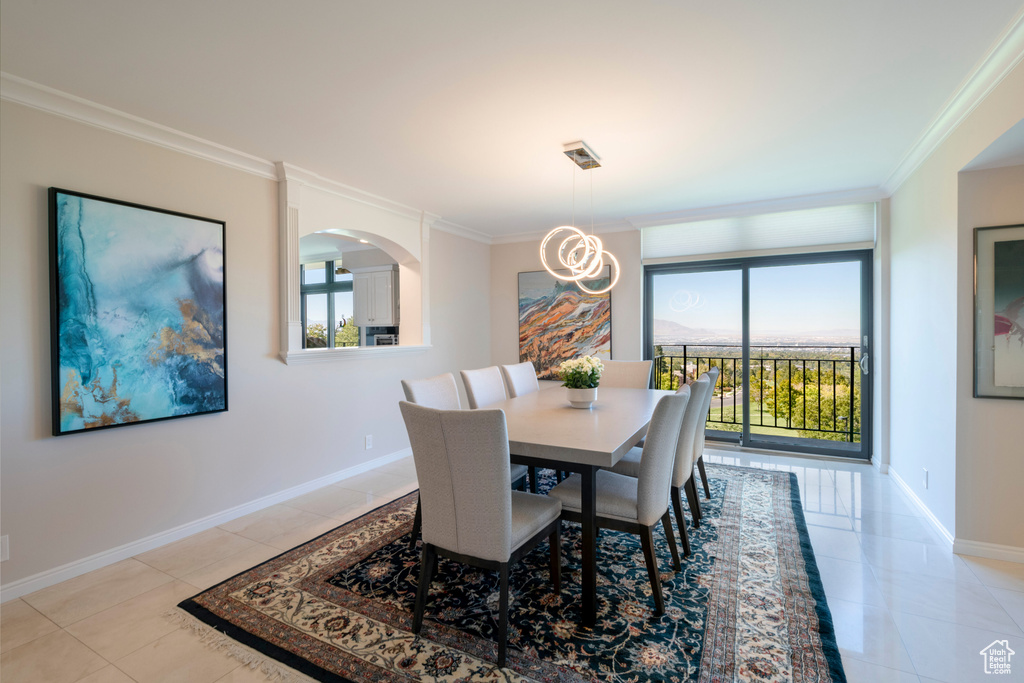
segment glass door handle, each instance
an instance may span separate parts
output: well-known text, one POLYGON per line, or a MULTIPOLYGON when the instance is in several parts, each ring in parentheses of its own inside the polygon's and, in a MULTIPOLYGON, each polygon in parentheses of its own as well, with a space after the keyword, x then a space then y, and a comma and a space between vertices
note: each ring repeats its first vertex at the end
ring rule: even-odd
POLYGON ((868 354, 863 354, 859 362, 859 365, 861 370, 864 375, 869 375, 869 358, 868 354))

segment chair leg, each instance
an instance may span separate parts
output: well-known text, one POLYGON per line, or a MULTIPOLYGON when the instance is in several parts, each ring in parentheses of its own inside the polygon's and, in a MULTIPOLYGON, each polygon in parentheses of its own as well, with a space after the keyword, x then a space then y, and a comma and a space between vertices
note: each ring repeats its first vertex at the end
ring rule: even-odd
POLYGON ((437 559, 436 551, 432 544, 424 544, 421 557, 421 568, 414 612, 413 633, 419 633, 421 629, 425 607, 437 559))
POLYGON ((652 532, 650 527, 644 527, 640 533, 641 541, 653 594, 655 603, 655 616, 662 616, 664 613, 664 604, 662 594, 658 569, 654 552, 652 532))
POLYGON ((711 498, 709 483, 702 454, 697 460, 697 464, 703 484, 703 488, 707 499, 711 498))
POLYGON ((686 528, 684 515, 682 510, 680 490, 679 487, 673 486, 671 489, 671 494, 673 506, 675 513, 677 524, 682 541, 683 551, 684 556, 688 557, 691 553, 691 549, 686 528))
POLYGON ((413 525, 409 542, 409 549, 415 549, 416 544, 420 536, 422 519, 421 514, 421 508, 419 496, 418 495, 413 525))
POLYGON ((561 588, 561 563, 560 540, 560 525, 557 525, 549 538, 550 554, 550 576, 554 592, 556 595, 560 594, 561 588))
POLYGON ((538 493, 538 486, 537 471, 536 467, 530 466, 528 468, 528 476, 530 488, 531 492, 535 494, 538 493))
POLYGON ((668 542, 673 561, 673 567, 676 572, 681 571, 681 565, 673 531, 672 528, 671 515, 667 508, 662 518, 662 522, 668 542))
POLYGON ((507 628, 508 614, 509 572, 508 563, 501 563, 500 570, 499 628, 498 637, 498 667, 502 668, 506 666, 507 643, 507 628))
POLYGON ((560 483, 562 482, 564 478, 563 471, 559 470, 556 470, 556 483, 560 483))
POLYGON ((695 528, 700 528, 700 521, 702 517, 697 491, 694 478, 692 476, 684 485, 695 528))

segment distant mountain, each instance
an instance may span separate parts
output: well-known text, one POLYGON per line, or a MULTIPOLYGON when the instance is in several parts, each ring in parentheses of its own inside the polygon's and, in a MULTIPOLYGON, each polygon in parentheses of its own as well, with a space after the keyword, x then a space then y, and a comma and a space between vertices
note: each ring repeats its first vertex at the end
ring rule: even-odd
MULTIPOLYGON (((660 345, 712 343, 737 343, 740 337, 740 330, 711 330, 703 328, 692 328, 669 320, 655 319, 653 331, 654 343, 660 345)), ((760 345, 777 343, 782 344, 840 343, 844 345, 856 345, 860 333, 855 329, 827 329, 813 332, 797 333, 778 330, 766 331, 756 335, 751 340, 753 344, 760 345)))
POLYGON ((669 320, 654 319, 653 333, 656 341, 667 338, 673 340, 680 340, 706 334, 705 330, 694 329, 669 320))

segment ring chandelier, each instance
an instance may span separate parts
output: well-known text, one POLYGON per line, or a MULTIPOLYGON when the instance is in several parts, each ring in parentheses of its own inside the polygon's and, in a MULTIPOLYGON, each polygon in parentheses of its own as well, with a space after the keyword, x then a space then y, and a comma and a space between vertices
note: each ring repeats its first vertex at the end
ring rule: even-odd
MULTIPOLYGON (((555 278, 569 282, 574 282, 582 291, 592 294, 602 294, 609 291, 617 284, 620 274, 619 263, 612 253, 604 249, 602 241, 595 234, 588 235, 578 228, 571 225, 563 225, 553 229, 545 236, 540 245, 540 259, 545 269, 555 278), (558 246, 557 259, 562 272, 558 272, 549 265, 547 254, 549 245, 559 234, 568 233, 558 246), (598 278, 606 264, 610 267, 609 285, 600 289, 591 289, 582 280, 598 278), (569 274, 563 274, 567 270, 569 274)), ((581 169, 588 170, 600 166, 597 156, 581 141, 579 142, 564 145, 564 151, 581 169)), ((591 176, 591 213, 593 222, 593 185, 591 176)), ((575 170, 574 168, 573 185, 573 202, 575 215, 575 170)))
POLYGON ((550 231, 540 244, 540 259, 545 268, 552 276, 565 281, 575 282, 582 291, 592 294, 600 294, 610 291, 617 283, 620 273, 619 263, 612 253, 603 249, 602 241, 596 235, 587 235, 574 226, 560 226, 550 231), (568 276, 557 272, 548 264, 546 253, 549 242, 564 230, 570 233, 561 243, 558 249, 558 261, 562 268, 571 272, 568 276), (609 262, 612 276, 608 285, 602 289, 591 289, 584 284, 583 279, 597 277, 604 268, 606 258, 609 262))

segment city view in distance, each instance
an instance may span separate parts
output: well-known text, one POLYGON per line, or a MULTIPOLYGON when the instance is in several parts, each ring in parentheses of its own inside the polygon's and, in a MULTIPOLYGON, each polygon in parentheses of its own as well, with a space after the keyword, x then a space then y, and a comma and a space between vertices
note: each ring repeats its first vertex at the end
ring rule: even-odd
MULTIPOLYGON (((729 345, 742 343, 740 330, 715 330, 703 328, 692 328, 673 321, 655 318, 653 322, 653 338, 656 346, 670 346, 688 344, 729 345)), ((825 345, 854 346, 858 345, 859 330, 855 328, 846 328, 788 333, 784 331, 765 332, 756 337, 752 336, 751 341, 752 345, 777 346, 792 346, 825 345)))
POLYGON ((738 270, 703 271, 657 274, 652 283, 654 366, 655 387, 671 390, 716 366, 720 371, 709 418, 709 428, 725 431, 742 431, 744 404, 749 406, 751 433, 853 443, 860 441, 861 382, 860 375, 860 262, 841 262, 749 268, 749 315, 750 337, 749 396, 744 395, 742 328, 742 272, 738 270))
MULTIPOLYGON (((750 269, 750 335, 752 345, 858 345, 860 321, 860 265, 855 262, 843 262, 755 268, 750 269)), ((742 304, 742 276, 739 270, 720 270, 659 275, 654 282, 653 340, 656 345, 701 344, 741 344, 742 304)))

